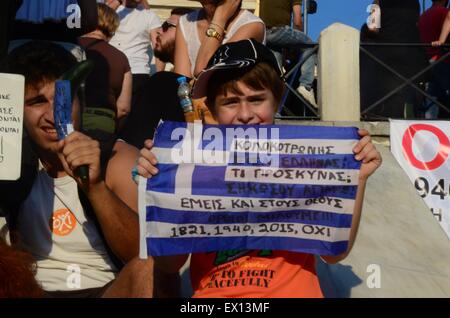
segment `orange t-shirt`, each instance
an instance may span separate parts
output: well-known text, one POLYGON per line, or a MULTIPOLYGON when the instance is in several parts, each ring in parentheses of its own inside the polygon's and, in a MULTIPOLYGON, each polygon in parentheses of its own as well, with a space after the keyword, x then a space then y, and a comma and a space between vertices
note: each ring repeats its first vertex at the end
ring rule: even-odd
POLYGON ((192 284, 194 291, 194 297, 207 298, 227 297, 233 298, 323 298, 315 268, 315 257, 311 254, 297 253, 285 251, 277 251, 263 250, 253 251, 229 251, 193 254, 190 267, 192 284))

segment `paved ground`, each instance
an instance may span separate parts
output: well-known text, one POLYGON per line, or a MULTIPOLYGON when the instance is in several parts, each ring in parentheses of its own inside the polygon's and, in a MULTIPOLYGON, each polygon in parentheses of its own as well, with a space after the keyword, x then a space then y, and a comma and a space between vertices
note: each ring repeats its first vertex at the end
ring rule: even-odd
POLYGON ((386 146, 377 146, 382 153, 384 162, 381 168, 369 179, 358 237, 353 250, 347 259, 336 265, 318 264, 323 289, 326 295, 337 297, 450 297, 450 241, 423 201, 417 194, 406 175, 397 163, 386 146), (374 274, 378 266, 380 275, 380 288, 369 288, 367 282, 374 287, 374 274))

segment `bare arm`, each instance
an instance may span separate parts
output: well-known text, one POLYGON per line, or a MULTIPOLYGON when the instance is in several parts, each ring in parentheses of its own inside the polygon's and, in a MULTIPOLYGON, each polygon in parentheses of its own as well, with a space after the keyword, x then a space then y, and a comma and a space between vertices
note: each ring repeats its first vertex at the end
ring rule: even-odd
MULTIPOLYGON (((195 67, 194 74, 196 76, 202 71, 206 68, 207 64, 215 52, 219 47, 222 43, 214 38, 206 37, 202 44, 198 54, 195 67)), ((233 36, 227 43, 236 42, 245 39, 253 38, 260 42, 262 42, 264 38, 264 24, 258 22, 250 23, 241 27, 233 36)))
POLYGON ((114 147, 115 156, 109 161, 105 180, 102 176, 100 164, 100 147, 98 142, 78 132, 74 132, 60 142, 58 155, 66 172, 75 179, 85 193, 94 210, 107 243, 115 255, 125 262, 129 261, 138 254, 139 230, 137 211, 137 185, 127 182, 131 177, 125 178, 128 167, 133 165, 133 160, 137 155, 137 149, 134 154, 129 148, 125 156, 122 148, 114 147), (83 181, 74 173, 77 168, 85 165, 89 168, 89 180, 83 181), (120 188, 115 186, 120 178, 120 188))
POLYGON ((450 33, 450 11, 449 11, 446 17, 441 31, 440 36, 438 40, 433 42, 432 43, 433 46, 439 46, 445 43, 450 33))
POLYGON ((293 12, 293 20, 294 28, 299 29, 297 30, 303 31, 302 17, 301 12, 301 5, 299 4, 294 4, 292 8, 293 12))
POLYGON ((119 123, 119 126, 121 126, 120 123, 122 123, 124 118, 128 115, 131 109, 132 91, 132 76, 131 71, 128 71, 124 76, 121 92, 116 102, 117 112, 117 119, 119 123))
MULTIPOLYGON (((159 172, 156 167, 158 162, 156 156, 150 151, 153 147, 153 141, 149 139, 145 141, 144 146, 140 151, 139 158, 137 162, 137 168, 139 175, 146 178, 150 178, 155 175, 159 172)), ((159 257, 154 257, 155 261, 155 267, 162 271, 166 273, 174 273, 178 272, 188 259, 189 254, 184 254, 180 255, 169 256, 159 257)))
POLYGON ((181 26, 178 26, 176 32, 175 48, 174 67, 174 72, 185 76, 189 78, 193 77, 191 70, 191 63, 189 57, 187 45, 182 31, 181 30, 181 26))
POLYGON ((352 219, 352 223, 350 231, 350 236, 348 246, 346 252, 336 256, 321 256, 323 260, 330 264, 336 263, 346 258, 352 249, 356 238, 360 222, 364 198, 367 179, 382 163, 382 159, 380 154, 372 143, 370 136, 366 130, 360 130, 359 132, 362 138, 354 148, 355 158, 362 161, 356 198, 355 199, 354 211, 352 219))

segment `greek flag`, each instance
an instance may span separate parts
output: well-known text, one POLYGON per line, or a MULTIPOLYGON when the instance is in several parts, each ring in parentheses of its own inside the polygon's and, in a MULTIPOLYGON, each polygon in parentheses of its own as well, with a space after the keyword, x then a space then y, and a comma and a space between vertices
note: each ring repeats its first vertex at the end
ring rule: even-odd
POLYGON ((243 126, 205 125, 194 123, 161 122, 155 134, 153 151, 158 160, 158 174, 149 179, 139 178, 139 206, 141 241, 140 257, 170 255, 238 249, 256 249, 285 250, 325 255, 338 255, 347 249, 358 182, 360 163, 354 159, 352 149, 359 140, 357 128, 274 125, 243 126))

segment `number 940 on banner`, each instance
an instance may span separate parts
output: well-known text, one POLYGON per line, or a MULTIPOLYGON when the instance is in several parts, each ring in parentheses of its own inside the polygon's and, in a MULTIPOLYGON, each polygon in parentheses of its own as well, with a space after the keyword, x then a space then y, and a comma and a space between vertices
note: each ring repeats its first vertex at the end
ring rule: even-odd
POLYGON ((444 200, 445 198, 449 196, 450 190, 450 185, 448 180, 440 179, 438 181, 434 180, 429 181, 426 177, 419 177, 415 179, 414 185, 419 194, 422 198, 426 198, 428 196, 437 196, 440 200, 444 200))

